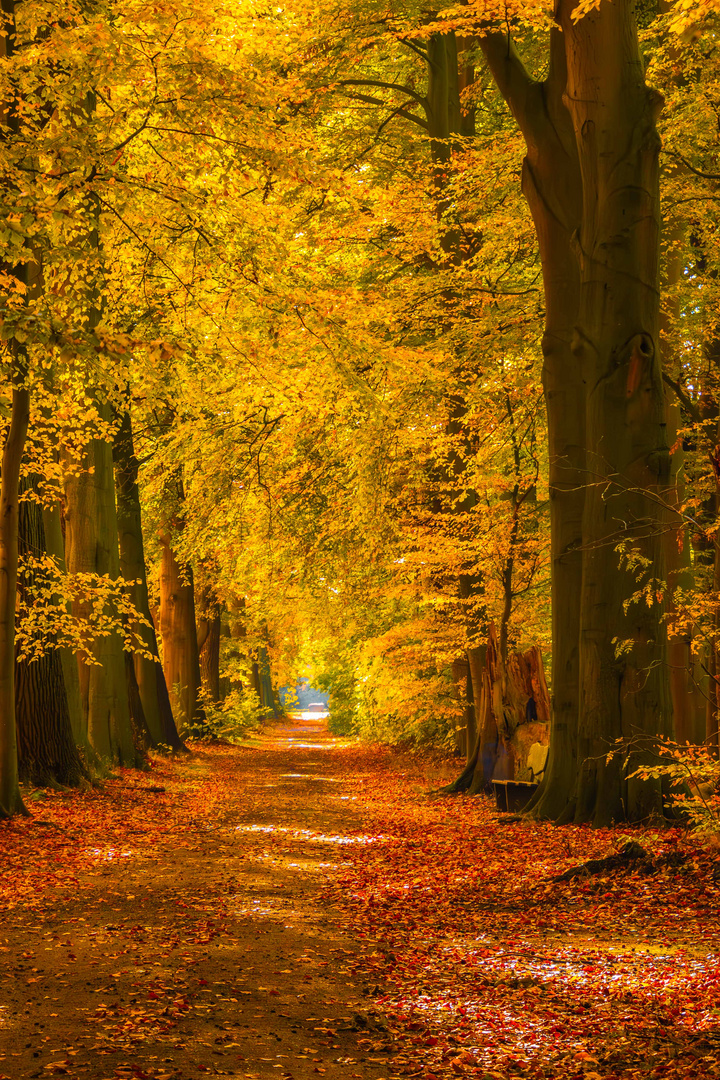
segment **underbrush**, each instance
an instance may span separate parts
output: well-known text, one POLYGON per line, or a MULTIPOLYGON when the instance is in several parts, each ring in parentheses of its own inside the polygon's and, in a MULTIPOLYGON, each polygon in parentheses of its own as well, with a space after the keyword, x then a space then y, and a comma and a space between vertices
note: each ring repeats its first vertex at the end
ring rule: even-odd
POLYGON ((220 703, 212 702, 204 693, 201 697, 202 712, 193 722, 183 728, 183 737, 201 741, 211 741, 222 740, 233 743, 242 741, 248 733, 258 728, 264 720, 269 718, 273 710, 261 705, 259 697, 254 690, 234 690, 220 703))

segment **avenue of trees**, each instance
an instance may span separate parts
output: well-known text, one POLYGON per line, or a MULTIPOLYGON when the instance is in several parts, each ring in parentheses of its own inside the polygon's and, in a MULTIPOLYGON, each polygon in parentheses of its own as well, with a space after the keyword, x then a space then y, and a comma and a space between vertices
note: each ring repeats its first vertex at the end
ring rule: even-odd
POLYGON ((455 790, 487 788, 521 715, 550 726, 548 766, 529 812, 561 822, 639 820, 664 813, 662 780, 631 775, 621 744, 635 766, 651 763, 658 739, 706 746, 717 756, 720 703, 720 3, 689 0, 558 0, 554 3, 471 0, 437 11, 417 2, 208 0, 72 0, 59 11, 42 0, 1 0, 0 274, 3 383, 0 531, 0 817, 24 812, 20 783, 78 785, 115 764, 140 766, 149 747, 183 752, 183 738, 277 710, 276 689, 308 670, 330 694, 335 726, 370 738, 456 744, 468 762, 455 790))

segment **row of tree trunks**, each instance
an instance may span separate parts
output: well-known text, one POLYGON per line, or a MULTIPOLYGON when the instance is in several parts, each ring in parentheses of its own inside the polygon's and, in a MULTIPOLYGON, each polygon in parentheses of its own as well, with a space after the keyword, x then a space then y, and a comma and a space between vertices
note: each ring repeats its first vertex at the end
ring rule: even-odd
MULTIPOLYGON (((181 750, 160 661, 125 651, 120 632, 96 638, 91 657, 75 655, 66 648, 50 648, 36 661, 17 660, 14 671, 18 769, 21 780, 37 784, 75 785, 88 776, 87 765, 98 765, 102 759, 111 763, 139 764, 146 747, 162 743, 181 750)), ((142 538, 136 461, 133 450, 130 422, 127 414, 121 423, 115 447, 115 476, 110 443, 96 439, 87 447, 84 472, 67 480, 63 531, 59 505, 41 508, 35 500, 19 502, 19 542, 22 553, 51 554, 62 572, 105 575, 117 581, 122 575, 131 585, 130 593, 137 610, 147 621, 131 628, 141 636, 146 649, 157 656, 157 642, 150 618, 142 538)), ((26 569, 19 588, 32 586, 32 570, 26 569)), ((80 619, 87 615, 86 605, 76 604, 73 614, 80 619)), ((99 406, 105 420, 109 415, 108 406, 99 406)))

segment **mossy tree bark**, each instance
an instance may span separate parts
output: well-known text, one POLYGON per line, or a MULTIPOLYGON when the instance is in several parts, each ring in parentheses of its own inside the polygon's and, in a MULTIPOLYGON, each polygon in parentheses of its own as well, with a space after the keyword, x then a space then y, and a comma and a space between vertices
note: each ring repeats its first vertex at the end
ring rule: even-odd
POLYGON ((15 617, 18 563, 19 488, 21 462, 29 420, 30 395, 24 384, 25 366, 15 349, 13 368, 12 411, 3 451, 0 487, 0 818, 27 812, 22 800, 19 787, 15 701, 15 617))
MULTIPOLYGON (((86 727, 83 718, 78 667, 76 655, 67 647, 62 647, 57 650, 60 659, 74 744, 81 748, 84 757, 92 761, 94 754, 88 739, 86 727)), ((42 513, 46 549, 62 572, 66 572, 65 552, 60 502, 56 502, 53 506, 43 506, 42 513)))
POLYGON ((278 703, 272 681, 272 675, 269 652, 266 645, 261 645, 256 650, 257 660, 253 665, 253 677, 260 700, 261 706, 275 719, 279 718, 278 703))

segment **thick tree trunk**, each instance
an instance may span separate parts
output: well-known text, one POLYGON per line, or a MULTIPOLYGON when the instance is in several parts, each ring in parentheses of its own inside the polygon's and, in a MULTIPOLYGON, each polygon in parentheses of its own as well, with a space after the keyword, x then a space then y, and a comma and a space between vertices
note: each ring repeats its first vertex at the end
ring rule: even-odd
MULTIPOLYGON (((19 507, 18 499, 21 461, 29 422, 29 391, 21 386, 13 386, 11 415, 3 452, 0 485, 0 818, 27 812, 19 791, 15 704, 15 617, 18 559, 18 529, 19 507)), ((21 366, 16 366, 16 378, 20 381, 24 374, 21 366)))
POLYGON ((582 568, 582 520, 585 486, 585 384, 582 371, 571 349, 580 300, 580 274, 574 243, 582 212, 582 183, 573 127, 563 100, 566 82, 564 35, 558 30, 551 31, 548 78, 542 84, 531 81, 506 35, 492 34, 481 42, 489 67, 527 142, 527 155, 523 164, 522 187, 534 220, 542 263, 546 310, 543 343, 543 383, 547 410, 549 461, 553 675, 552 686, 552 730, 546 779, 535 806, 536 815, 556 819, 567 813, 577 769, 577 732, 579 709, 579 651, 582 568))
POLYGON ((665 582, 661 521, 651 494, 667 490, 669 470, 659 343, 659 142, 655 125, 659 97, 645 85, 631 0, 615 0, 573 24, 574 0, 562 0, 558 10, 566 44, 568 74, 566 103, 573 120, 583 179, 583 216, 577 244, 581 273, 581 304, 572 350, 587 379, 588 484, 583 519, 584 552, 580 652, 579 778, 575 820, 604 825, 623 819, 639 820, 662 812, 660 784, 625 780, 620 758, 606 759, 615 739, 671 734, 671 710, 661 603, 627 603, 638 588, 635 572, 618 566, 618 543, 647 562, 642 569, 643 583, 665 582), (616 641, 627 642, 629 651, 617 656, 616 641))
MULTIPOLYGON (((116 581, 120 576, 117 520, 111 445, 103 440, 93 439, 85 455, 85 471, 79 476, 70 476, 66 483, 66 559, 69 572, 105 575, 116 581)), ((80 656, 78 665, 83 719, 90 743, 100 757, 124 764, 136 764, 136 753, 130 719, 122 635, 116 632, 95 639, 92 651, 93 664, 88 665, 80 656)), ((86 615, 85 605, 77 604, 75 613, 80 619, 86 615)), ((99 411, 107 419, 110 411, 104 404, 99 411)))
MULTIPOLYGON (((84 757, 88 758, 92 761, 94 754, 87 737, 87 731, 83 719, 77 658, 69 648, 63 647, 57 650, 61 664, 71 727, 74 744, 81 748, 84 757)), ((66 573, 66 567, 60 505, 56 502, 52 507, 43 506, 42 515, 47 553, 51 556, 61 571, 66 573)))
MULTIPOLYGON (((130 412, 125 412, 114 441, 113 452, 117 493, 117 508, 120 570, 126 581, 132 582, 131 595, 135 607, 150 625, 136 624, 135 629, 150 654, 158 658, 157 638, 150 610, 144 552, 141 509, 138 485, 138 463, 135 454, 130 412)), ((164 673, 159 660, 136 653, 132 657, 137 688, 152 745, 164 744, 177 750, 183 748, 174 720, 167 687, 163 689, 164 673)))
MULTIPOLYGON (((31 662, 20 660, 15 665, 15 700, 20 778, 24 781, 40 786, 49 784, 78 785, 87 775, 74 741, 62 662, 58 650, 50 647, 40 658, 31 662)), ((38 556, 46 551, 46 543, 42 509, 35 501, 24 501, 19 504, 19 554, 38 556)), ((31 583, 27 571, 22 578, 20 590, 31 583)), ((30 488, 30 483, 21 481, 21 491, 30 488)))
POLYGON ((622 541, 648 561, 648 577, 663 580, 662 540, 651 494, 667 487, 667 459, 658 345, 659 292, 658 271, 659 211, 655 98, 645 85, 630 0, 615 0, 573 24, 574 0, 558 0, 555 11, 563 33, 551 32, 549 76, 543 85, 531 81, 505 35, 492 34, 482 42, 488 63, 525 136, 528 149, 522 183, 535 220, 543 267, 547 311, 544 377, 549 429, 552 542, 553 637, 553 729, 547 777, 533 809, 537 815, 602 823, 623 818, 638 819, 662 807, 658 785, 624 781, 619 760, 605 761, 614 739, 668 733, 671 718, 661 607, 625 606, 637 588, 633 574, 618 567, 617 544, 622 541), (616 639, 629 641, 630 652, 617 659, 616 639))
POLYGON ((473 680, 473 687, 478 686, 476 719, 477 733, 467 764, 461 775, 442 791, 451 794, 465 791, 474 794, 489 790, 492 779, 528 779, 527 762, 531 746, 537 742, 547 744, 551 709, 540 652, 537 648, 511 653, 506 660, 502 657, 497 630, 491 624, 487 644, 481 649, 484 660, 473 680))
POLYGON ((193 725, 205 719, 198 699, 201 682, 196 628, 193 574, 190 566, 182 568, 173 551, 169 533, 164 532, 160 535, 161 553, 160 590, 160 628, 163 647, 163 669, 173 711, 181 734, 191 729, 193 725))

